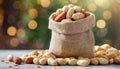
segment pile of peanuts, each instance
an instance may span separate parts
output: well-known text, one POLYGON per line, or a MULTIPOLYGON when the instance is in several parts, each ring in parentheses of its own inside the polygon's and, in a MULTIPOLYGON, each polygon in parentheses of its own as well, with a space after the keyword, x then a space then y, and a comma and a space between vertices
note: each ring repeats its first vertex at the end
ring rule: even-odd
POLYGON ((66 6, 63 6, 63 8, 57 9, 56 12, 54 12, 51 16, 53 17, 51 17, 54 21, 59 22, 65 23, 63 22, 67 23, 66 22, 79 20, 87 17, 90 15, 89 12, 85 11, 86 10, 81 8, 81 7, 70 4, 66 6))
POLYGON ((105 45, 98 46, 94 46, 94 52, 95 56, 92 58, 87 58, 81 57, 81 56, 76 58, 74 57, 58 58, 47 50, 43 50, 39 52, 36 50, 32 51, 32 52, 27 54, 23 54, 23 55, 19 57, 15 57, 12 55, 8 55, 7 60, 16 63, 14 64, 19 64, 24 63, 29 64, 44 65, 50 65, 54 66, 61 65, 68 65, 75 66, 73 65, 84 66, 89 66, 90 64, 93 65, 104 65, 116 63, 116 64, 120 64, 120 51, 115 48, 114 48, 107 44, 103 44, 105 45))

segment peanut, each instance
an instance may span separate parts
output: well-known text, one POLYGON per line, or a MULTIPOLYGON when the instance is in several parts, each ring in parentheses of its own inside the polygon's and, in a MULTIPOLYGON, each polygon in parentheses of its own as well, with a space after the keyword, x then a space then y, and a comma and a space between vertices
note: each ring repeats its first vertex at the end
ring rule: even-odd
POLYGON ((108 50, 106 49, 111 48, 111 46, 107 44, 102 44, 104 45, 99 46, 105 50, 108 50))
POLYGON ((66 16, 67 19, 70 19, 74 13, 74 9, 72 8, 70 8, 67 13, 66 16))
POLYGON ((76 65, 77 63, 77 59, 73 59, 75 58, 71 59, 68 59, 68 64, 71 65, 76 65))
POLYGON ((98 62, 97 58, 91 58, 90 60, 91 64, 96 65, 98 65, 98 62))
POLYGON ((68 23, 72 21, 71 19, 64 19, 60 22, 63 23, 68 23))
POLYGON ((118 64, 120 64, 120 56, 116 56, 115 58, 114 56, 114 62, 118 64))
POLYGON ((22 62, 24 62, 26 57, 21 56, 20 58, 22 59, 22 62))
POLYGON ((59 9, 57 9, 56 12, 57 14, 61 14, 63 12, 61 8, 59 9))
POLYGON ((54 21, 55 19, 59 14, 55 13, 54 13, 51 15, 51 17, 54 21))
POLYGON ((110 64, 113 64, 114 63, 114 59, 112 58, 110 58, 109 61, 110 64))
POLYGON ((118 53, 120 52, 116 49, 114 48, 110 48, 105 51, 107 52, 113 52, 118 53))
POLYGON ((66 16, 66 12, 62 12, 62 13, 58 15, 55 19, 55 21, 59 22, 65 18, 66 16))
POLYGON ((74 8, 75 12, 80 12, 81 10, 81 8, 77 6, 72 7, 74 8))
POLYGON ((32 64, 33 62, 33 57, 28 57, 26 58, 25 59, 25 63, 28 64, 32 64))
POLYGON ((38 65, 39 63, 39 58, 34 58, 33 61, 33 63, 38 65))
POLYGON ((83 13, 85 14, 85 18, 89 16, 91 14, 88 12, 83 13))
POLYGON ((63 12, 67 12, 69 8, 68 6, 65 6, 62 8, 63 12))
POLYGON ((10 54, 10 55, 7 56, 7 60, 9 61, 13 61, 13 58, 14 56, 10 54))
POLYGON ((67 61, 65 59, 61 58, 57 58, 56 61, 57 61, 59 65, 66 65, 67 63, 67 61))
POLYGON ((45 58, 40 58, 39 61, 40 64, 43 65, 47 64, 47 59, 45 58))
POLYGON ((107 54, 107 55, 109 58, 113 58, 117 56, 119 53, 120 52, 116 49, 114 48, 110 48, 106 50, 107 54))
POLYGON ((98 50, 95 54, 95 56, 104 55, 108 54, 103 50, 99 51, 98 50))
POLYGON ((90 61, 87 57, 86 59, 82 59, 77 61, 77 65, 84 66, 88 66, 90 63, 90 61))
POLYGON ((82 13, 75 13, 72 15, 72 19, 77 20, 84 18, 86 16, 82 13))
POLYGON ((52 58, 48 58, 47 62, 48 62, 49 65, 54 65, 52 66, 58 65, 56 60, 52 58))
POLYGON ((103 50, 105 50, 99 46, 95 45, 97 46, 94 46, 94 52, 95 52, 103 50))
POLYGON ((43 54, 43 57, 48 58, 56 58, 52 53, 48 52, 47 52, 43 54))
POLYGON ((22 59, 18 57, 14 57, 13 60, 14 63, 17 64, 21 64, 22 63, 22 59))
POLYGON ((102 57, 98 58, 97 59, 99 63, 99 64, 104 65, 108 64, 109 63, 108 59, 104 58, 100 58, 102 57))
POLYGON ((81 9, 81 11, 79 12, 85 13, 86 12, 85 9, 81 9))

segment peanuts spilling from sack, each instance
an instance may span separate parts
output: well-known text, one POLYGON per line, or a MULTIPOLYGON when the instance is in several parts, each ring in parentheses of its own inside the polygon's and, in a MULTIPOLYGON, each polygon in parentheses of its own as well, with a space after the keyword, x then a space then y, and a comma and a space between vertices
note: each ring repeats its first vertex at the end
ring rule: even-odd
POLYGON ((85 58, 81 56, 79 57, 70 57, 62 58, 58 58, 47 50, 43 50, 39 52, 37 50, 31 51, 33 52, 26 54, 22 54, 24 55, 17 57, 12 56, 14 55, 8 55, 7 60, 8 61, 14 62, 15 64, 19 64, 24 63, 29 64, 44 65, 50 65, 54 66, 61 65, 69 65, 74 66, 72 65, 85 66, 89 66, 90 64, 93 65, 104 65, 116 63, 116 64, 120 64, 120 51, 115 48, 114 48, 107 44, 103 44, 105 45, 98 46, 94 46, 94 52, 95 56, 92 58, 85 58))
POLYGON ((85 11, 86 10, 81 8, 81 7, 70 4, 66 6, 63 6, 63 8, 57 9, 56 12, 55 11, 52 15, 52 19, 57 22, 66 22, 79 20, 85 18, 89 16, 91 14, 89 12, 85 11))

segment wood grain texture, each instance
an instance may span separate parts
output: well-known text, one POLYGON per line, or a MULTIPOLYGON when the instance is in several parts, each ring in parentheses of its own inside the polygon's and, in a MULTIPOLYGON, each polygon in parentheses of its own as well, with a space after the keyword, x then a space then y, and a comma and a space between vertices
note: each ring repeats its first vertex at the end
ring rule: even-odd
MULTIPOLYGON (((11 66, 13 67, 9 69, 54 69, 55 66, 50 66, 46 65, 44 66, 40 66, 40 68, 37 68, 37 65, 33 64, 24 64, 17 66, 12 65, 15 64, 11 62, 11 63, 0 62, 0 69, 7 69, 7 66, 11 66)), ((59 65, 60 69, 120 69, 120 65, 118 64, 113 64, 111 65, 96 65, 98 66, 94 65, 91 65, 87 67, 75 66, 60 66, 59 65)), ((5 60, 8 54, 12 54, 16 56, 20 56, 24 53, 28 53, 33 50, 0 50, 0 59, 4 59, 5 60)))

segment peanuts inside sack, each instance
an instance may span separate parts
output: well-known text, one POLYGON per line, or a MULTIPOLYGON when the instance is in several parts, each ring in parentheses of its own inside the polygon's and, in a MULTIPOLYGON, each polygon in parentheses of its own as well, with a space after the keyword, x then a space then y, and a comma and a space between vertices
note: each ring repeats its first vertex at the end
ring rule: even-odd
POLYGON ((58 57, 76 57, 80 56, 87 57, 94 57, 93 48, 93 47, 95 43, 94 36, 92 30, 93 26, 94 28, 95 22, 95 17, 93 13, 92 15, 92 13, 85 10, 78 6, 70 4, 70 5, 63 6, 63 8, 57 9, 56 12, 52 13, 50 17, 49 18, 49 27, 48 27, 51 31, 52 32, 50 44, 49 51, 58 57))

